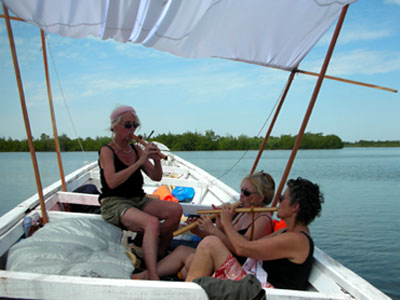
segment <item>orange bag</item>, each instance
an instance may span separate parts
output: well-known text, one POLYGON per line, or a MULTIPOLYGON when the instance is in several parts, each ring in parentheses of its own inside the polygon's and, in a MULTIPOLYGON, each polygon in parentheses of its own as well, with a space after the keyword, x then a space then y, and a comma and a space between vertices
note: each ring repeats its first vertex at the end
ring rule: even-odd
POLYGON ((179 202, 177 198, 174 197, 171 193, 171 192, 167 186, 163 185, 162 185, 153 192, 153 195, 155 195, 159 196, 160 200, 164 200, 168 201, 177 202, 177 203, 179 202))

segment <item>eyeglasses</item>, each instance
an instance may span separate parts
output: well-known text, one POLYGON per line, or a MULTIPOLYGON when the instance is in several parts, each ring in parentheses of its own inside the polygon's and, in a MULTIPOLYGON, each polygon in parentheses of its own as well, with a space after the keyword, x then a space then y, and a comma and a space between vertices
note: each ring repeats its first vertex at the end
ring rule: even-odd
POLYGON ((284 200, 284 196, 282 195, 280 195, 279 198, 279 203, 283 201, 284 200))
POLYGON ((132 127, 136 129, 136 128, 140 126, 141 125, 137 122, 135 121, 131 123, 129 122, 123 123, 125 124, 123 126, 127 129, 133 128, 132 127))
POLYGON ((255 194, 258 192, 250 192, 244 189, 241 189, 241 193, 245 196, 248 197, 253 194, 255 194))

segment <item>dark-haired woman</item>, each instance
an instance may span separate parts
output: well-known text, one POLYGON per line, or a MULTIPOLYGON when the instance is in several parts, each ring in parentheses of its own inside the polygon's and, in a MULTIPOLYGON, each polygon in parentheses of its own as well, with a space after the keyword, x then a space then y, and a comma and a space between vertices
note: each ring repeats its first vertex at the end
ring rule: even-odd
MULTIPOLYGON (((314 244, 311 238, 308 226, 321 211, 321 204, 324 200, 318 186, 305 179, 299 178, 295 180, 288 180, 287 188, 281 198, 278 212, 278 216, 285 221, 287 227, 261 239, 253 241, 248 241, 235 231, 230 220, 234 210, 228 205, 224 206, 220 219, 221 223, 233 247, 236 254, 263 261, 263 267, 268 275, 268 285, 276 288, 297 289, 302 290, 306 288, 308 277, 312 268, 314 244)), ((243 279, 246 275, 245 271, 237 260, 233 257, 231 253, 217 237, 211 236, 204 238, 196 250, 186 281, 192 281, 196 278, 212 275, 216 278, 238 280, 243 279)))

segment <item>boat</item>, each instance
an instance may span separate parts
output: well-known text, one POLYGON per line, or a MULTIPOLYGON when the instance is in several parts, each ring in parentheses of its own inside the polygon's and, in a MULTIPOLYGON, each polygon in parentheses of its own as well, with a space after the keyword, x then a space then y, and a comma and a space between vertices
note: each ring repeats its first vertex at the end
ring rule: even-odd
MULTIPOLYGON (((296 72, 307 73, 298 69, 299 63, 338 18, 336 28, 324 63, 319 74, 315 90, 291 155, 276 194, 281 194, 314 104, 326 72, 333 49, 348 7, 354 0, 288 1, 258 0, 249 6, 243 1, 212 0, 208 1, 84 1, 2 0, 8 30, 11 20, 25 21, 41 28, 43 40, 45 31, 71 37, 83 38, 92 35, 106 39, 110 38, 122 42, 132 42, 185 57, 212 57, 256 64, 290 71, 287 90, 296 72), (291 18, 274 18, 275 12, 290 12, 291 18), (255 52, 245 47, 254 44, 260 47, 255 52), (222 16, 228 26, 218 26, 222 16), (270 37, 285 36, 277 41, 270 37), (8 10, 12 11, 14 16, 9 15, 8 10), (247 26, 237 26, 245 22, 247 26), (261 10, 267 15, 259 14, 261 10)), ((90 298, 111 299, 161 299, 186 297, 192 299, 209 299, 204 290, 198 284, 175 281, 145 281, 126 278, 104 278, 94 271, 79 276, 12 270, 5 269, 16 249, 51 228, 59 226, 65 235, 73 221, 85 222, 79 233, 83 233, 86 227, 92 228, 101 223, 105 223, 98 214, 76 212, 66 209, 72 205, 98 207, 97 194, 73 192, 78 188, 89 185, 100 189, 98 162, 93 162, 66 176, 60 168, 61 179, 48 187, 42 188, 37 178, 38 193, 20 204, 0 218, 0 275, 1 279, 0 298, 35 299, 86 299, 90 298), (45 225, 32 236, 21 241, 26 236, 26 221, 40 223, 42 218, 45 225)), ((278 289, 264 289, 268 299, 391 299, 359 276, 329 256, 319 248, 315 246, 313 266, 307 291, 278 289)), ((194 196, 189 203, 181 203, 185 215, 196 214, 197 210, 209 208, 211 204, 235 203, 239 196, 236 191, 208 173, 170 152, 166 146, 158 145, 167 159, 162 161, 164 174, 160 182, 152 182, 145 176, 145 192, 152 195, 159 186, 187 187, 194 189, 194 196)), ((175 237, 174 241, 183 243, 194 239, 187 233, 175 237)), ((27 255, 15 265, 22 269, 34 259, 27 255)), ((122 230, 103 240, 116 244, 112 237, 123 236, 122 230)), ((115 246, 124 257, 121 262, 131 258, 120 246, 115 246)), ((271 130, 284 100, 285 91, 271 125, 271 130)), ((32 159, 35 168, 34 150, 31 146, 32 159)), ((58 243, 48 245, 48 251, 58 243)), ((10 44, 14 45, 11 32, 10 44)), ((262 154, 263 144, 257 158, 262 154)), ((22 104, 23 114, 27 109, 22 104)), ((264 142, 269 138, 269 129, 264 142)), ((20 72, 16 66, 16 77, 20 72)), ((31 133, 27 129, 28 141, 31 133)), ((59 234, 58 241, 65 236, 59 234)), ((52 267, 50 262, 44 267, 52 267)), ((275 196, 273 205, 277 205, 275 196)))
MULTIPOLYGON (((5 262, 8 250, 24 236, 24 218, 29 217, 38 222, 41 216, 39 196, 35 194, 4 215, 0 219, 0 253, 2 260, 0 275, 2 282, 0 286, 0 298, 46 299, 86 299, 90 298, 111 299, 165 299, 169 297, 191 297, 191 299, 209 299, 201 287, 193 283, 165 281, 147 281, 124 279, 113 279, 82 277, 59 275, 48 275, 26 272, 5 270, 5 262)), ((266 289, 267 299, 390 299, 376 288, 329 256, 317 247, 315 248, 313 269, 309 279, 310 285, 308 291, 298 291, 279 289, 266 289)), ((195 195, 190 203, 182 203, 184 214, 194 214, 201 209, 210 209, 210 204, 235 203, 239 197, 238 193, 230 187, 206 172, 169 151, 167 147, 160 145, 164 149, 162 153, 167 156, 167 160, 162 160, 164 175, 160 182, 151 181, 146 175, 144 188, 146 193, 151 194, 160 186, 180 186, 193 187, 195 195)), ((105 223, 99 214, 94 214, 66 211, 61 208, 71 204, 98 207, 98 195, 72 192, 62 192, 61 179, 42 190, 50 225, 64 219, 91 219, 105 223)), ((100 188, 99 175, 99 168, 97 162, 92 162, 66 176, 67 191, 72 191, 89 184, 100 188)), ((181 234, 174 239, 184 241, 190 241, 192 236, 188 234, 181 234)), ((23 260, 30 260, 28 256, 23 260)))

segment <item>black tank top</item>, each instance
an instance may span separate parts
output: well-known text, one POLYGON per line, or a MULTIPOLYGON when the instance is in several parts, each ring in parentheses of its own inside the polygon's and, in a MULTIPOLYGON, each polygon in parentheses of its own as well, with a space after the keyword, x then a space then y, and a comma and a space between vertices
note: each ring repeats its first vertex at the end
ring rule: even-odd
MULTIPOLYGON (((240 256, 233 254, 233 255, 237 260, 240 264, 241 265, 242 265, 246 262, 247 258, 248 257, 240 256)), ((244 236, 252 224, 251 222, 247 228, 244 228, 237 231, 239 234, 244 236)), ((270 221, 271 229, 273 229, 273 225, 272 218, 268 215, 264 214, 260 214, 262 215, 257 216, 254 221, 258 219, 259 217, 266 216, 268 217, 270 221)))
MULTIPOLYGON (((102 188, 101 189, 101 193, 99 196, 99 201, 106 197, 114 196, 130 198, 133 197, 143 197, 145 194, 143 188, 143 176, 140 169, 136 170, 127 180, 112 190, 107 184, 104 175, 104 171, 100 166, 100 176, 102 188)), ((118 157, 114 151, 109 145, 104 145, 109 148, 113 153, 115 172, 118 172, 124 169, 128 168, 118 157)), ((138 159, 138 151, 134 145, 130 145, 135 152, 138 159)))
POLYGON ((263 262, 263 269, 267 272, 268 276, 267 281, 277 288, 290 289, 301 290, 305 290, 307 286, 308 278, 311 271, 313 260, 313 256, 314 246, 313 241, 309 235, 304 232, 301 232, 309 239, 310 250, 308 255, 304 263, 300 264, 294 263, 286 258, 274 260, 266 261, 263 262))

